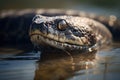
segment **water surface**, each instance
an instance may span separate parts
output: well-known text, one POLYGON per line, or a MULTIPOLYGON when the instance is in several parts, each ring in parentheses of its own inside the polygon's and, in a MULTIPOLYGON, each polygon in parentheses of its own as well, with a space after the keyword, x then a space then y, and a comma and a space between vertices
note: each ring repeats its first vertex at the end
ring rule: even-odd
POLYGON ((70 56, 66 53, 60 53, 62 54, 56 53, 50 53, 42 54, 39 52, 36 53, 32 52, 25 53, 19 54, 12 54, 12 55, 3 53, 5 54, 3 55, 1 52, 0 57, 1 57, 0 64, 0 80, 120 80, 120 53, 120 43, 117 43, 103 50, 103 49, 97 52, 92 52, 89 54, 78 54, 70 56))

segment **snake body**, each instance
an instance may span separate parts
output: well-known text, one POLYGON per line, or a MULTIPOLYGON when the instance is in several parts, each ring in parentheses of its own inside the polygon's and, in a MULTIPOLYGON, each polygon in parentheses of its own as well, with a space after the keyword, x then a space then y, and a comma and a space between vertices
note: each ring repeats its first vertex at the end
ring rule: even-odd
POLYGON ((7 44, 12 44, 16 45, 21 44, 31 44, 31 40, 33 44, 39 46, 39 45, 48 46, 52 46, 56 48, 62 49, 73 50, 84 50, 88 49, 90 52, 95 46, 95 48, 101 45, 110 43, 113 39, 114 41, 118 40, 119 42, 120 38, 120 35, 119 37, 120 31, 120 22, 117 18, 116 16, 112 15, 108 17, 100 16, 98 16, 94 14, 90 14, 77 11, 69 10, 64 10, 48 9, 50 10, 39 9, 37 10, 32 9, 28 10, 23 10, 19 11, 15 10, 9 11, 5 11, 1 12, 0 17, 0 34, 1 40, 0 38, 1 46, 7 44))

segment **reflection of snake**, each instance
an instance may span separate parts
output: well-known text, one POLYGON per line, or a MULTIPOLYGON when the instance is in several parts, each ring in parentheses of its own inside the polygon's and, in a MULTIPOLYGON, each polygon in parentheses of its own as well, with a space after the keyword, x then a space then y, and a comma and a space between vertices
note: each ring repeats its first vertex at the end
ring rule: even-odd
POLYGON ((50 45, 54 47, 62 49, 75 50, 84 50, 88 49, 90 50, 95 47, 101 44, 109 43, 112 39, 115 40, 120 40, 120 22, 117 18, 116 16, 112 15, 107 18, 108 17, 98 16, 97 16, 93 14, 87 14, 83 12, 74 11, 68 10, 69 11, 61 10, 56 10, 52 9, 46 10, 42 9, 40 10, 33 10, 11 11, 5 11, 1 12, 0 17, 0 39, 1 45, 10 44, 16 44, 14 45, 21 44, 32 44, 30 43, 30 39, 31 38, 32 43, 36 45, 42 44, 43 45, 50 45), (29 27, 31 23, 32 23, 31 27, 30 29, 29 27), (64 15, 70 15, 68 16, 62 16, 64 15), (42 14, 40 15, 35 15, 37 14, 42 14), (89 18, 84 18, 84 17, 88 17, 89 18), (33 18, 33 22, 32 22, 32 18, 33 18), (58 17, 53 17, 56 16, 58 17), (93 19, 88 19, 91 18, 93 19), (111 35, 112 32, 112 37, 111 35))

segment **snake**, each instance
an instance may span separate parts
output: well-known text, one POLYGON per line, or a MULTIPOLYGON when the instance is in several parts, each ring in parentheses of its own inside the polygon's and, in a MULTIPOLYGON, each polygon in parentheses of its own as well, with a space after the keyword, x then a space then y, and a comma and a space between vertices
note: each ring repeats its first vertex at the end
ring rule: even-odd
POLYGON ((88 13, 81 11, 71 10, 51 9, 27 9, 23 10, 5 10, 0 12, 0 46, 9 45, 22 45, 29 47, 28 44, 34 46, 42 46, 45 48, 49 46, 55 48, 53 49, 58 49, 72 51, 93 51, 97 49, 101 46, 110 44, 113 41, 119 41, 120 39, 120 20, 114 15, 105 16, 99 15, 92 13, 88 13))

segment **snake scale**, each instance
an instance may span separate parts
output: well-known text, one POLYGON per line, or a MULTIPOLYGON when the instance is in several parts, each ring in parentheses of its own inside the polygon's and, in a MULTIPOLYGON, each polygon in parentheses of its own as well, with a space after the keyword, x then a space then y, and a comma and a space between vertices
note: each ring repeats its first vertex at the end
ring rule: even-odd
POLYGON ((82 50, 86 51, 86 50, 90 51, 101 45, 107 44, 111 42, 112 40, 115 41, 119 41, 120 39, 120 21, 116 16, 112 15, 105 17, 107 16, 96 15, 92 13, 86 13, 81 11, 69 10, 48 9, 47 9, 27 9, 23 10, 17 10, 1 11, 0 14, 0 45, 1 47, 5 45, 22 45, 20 44, 27 45, 31 45, 32 43, 36 46, 42 45, 43 46, 51 46, 55 48, 68 50, 72 51, 77 50, 82 50))

